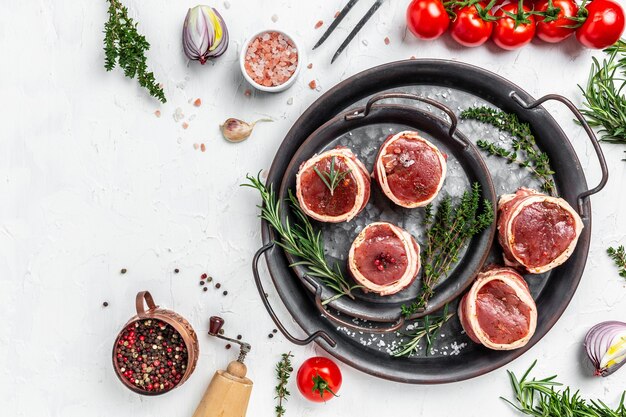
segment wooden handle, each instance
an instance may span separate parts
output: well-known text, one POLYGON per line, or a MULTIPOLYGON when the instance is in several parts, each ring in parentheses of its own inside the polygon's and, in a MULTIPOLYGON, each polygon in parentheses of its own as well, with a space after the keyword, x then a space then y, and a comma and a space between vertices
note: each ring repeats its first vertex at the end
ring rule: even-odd
MULTIPOLYGON (((253 384, 252 381, 247 378, 231 374, 229 371, 218 370, 214 375, 204 394, 203 398, 195 411, 192 417, 245 417, 253 384)), ((230 362, 229 370, 233 364, 232 370, 237 373, 243 369, 230 362)), ((244 376, 245 374, 245 365, 240 364, 243 368, 244 376)))

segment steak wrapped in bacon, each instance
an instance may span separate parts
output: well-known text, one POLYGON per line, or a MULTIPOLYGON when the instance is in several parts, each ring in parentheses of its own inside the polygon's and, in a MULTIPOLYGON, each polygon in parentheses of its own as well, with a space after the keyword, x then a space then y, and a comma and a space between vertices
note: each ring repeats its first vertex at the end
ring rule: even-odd
POLYGON ((519 348, 527 344, 535 332, 537 321, 537 309, 526 282, 514 269, 506 267, 498 267, 480 273, 468 293, 461 299, 458 309, 459 318, 463 328, 469 337, 475 342, 495 350, 511 350, 519 348))
POLYGON ((419 136, 418 132, 410 131, 405 131, 389 136, 380 149, 376 159, 373 175, 378 182, 386 196, 399 206, 410 208, 426 206, 434 199, 442 187, 446 174, 446 156, 433 144, 419 136))
POLYGON ((562 198, 551 197, 526 188, 521 188, 514 194, 503 195, 500 199, 498 206, 498 236, 500 244, 503 248, 505 264, 512 267, 524 269, 533 274, 539 274, 550 270, 564 263, 574 251, 583 226, 581 218, 568 203, 562 198))
POLYGON ((336 148, 316 155, 302 164, 296 178, 296 193, 298 201, 304 213, 317 221, 335 223, 349 221, 365 208, 370 196, 370 178, 367 170, 361 161, 347 148, 336 148))
POLYGON ((408 287, 417 277, 420 267, 420 248, 415 239, 405 230, 392 224, 384 222, 378 222, 367 225, 358 235, 350 248, 348 260, 348 268, 353 278, 368 291, 377 293, 382 296, 394 294, 408 287))

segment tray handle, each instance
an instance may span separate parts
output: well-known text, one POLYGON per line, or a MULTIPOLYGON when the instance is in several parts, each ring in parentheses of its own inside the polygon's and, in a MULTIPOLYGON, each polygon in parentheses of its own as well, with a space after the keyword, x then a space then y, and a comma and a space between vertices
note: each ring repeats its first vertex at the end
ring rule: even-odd
POLYGON ((533 109, 547 101, 552 100, 558 101, 565 105, 574 115, 583 127, 589 138, 593 146, 600 164, 602 174, 602 178, 597 186, 581 193, 577 197, 579 214, 585 218, 589 216, 585 209, 584 202, 592 195, 597 193, 603 189, 607 183, 609 174, 605 158, 599 142, 595 134, 579 110, 570 100, 563 96, 555 94, 546 95, 528 104, 514 91, 509 95, 517 104, 526 109, 533 109))
POLYGON ((271 306, 263 288, 259 271, 259 260, 264 253, 276 245, 272 242, 265 245, 258 250, 253 257, 252 268, 256 286, 262 301, 267 311, 277 327, 286 338, 291 342, 298 345, 306 345, 318 338, 322 339, 331 347, 335 347, 337 342, 324 331, 319 330, 304 339, 299 339, 294 336, 284 327, 271 306))
POLYGON ((304 279, 312 286, 315 288, 315 304, 318 310, 323 316, 336 323, 351 329, 367 333, 374 333, 378 334, 383 333, 389 333, 398 331, 405 323, 405 317, 401 315, 395 323, 388 327, 379 327, 371 328, 357 325, 351 321, 347 321, 332 314, 326 309, 322 303, 322 287, 316 282, 308 276, 304 274, 304 279))
MULTIPOLYGON (((347 121, 363 118, 369 114, 373 105, 378 101, 393 98, 399 98, 420 101, 436 107, 445 112, 450 119, 451 123, 449 131, 449 136, 454 139, 454 134, 457 130, 458 120, 453 110, 438 101, 428 98, 419 96, 414 94, 397 92, 392 92, 390 93, 384 93, 376 95, 370 98, 362 111, 356 111, 352 113, 346 114, 345 119, 347 121)), ((467 145, 463 140, 462 144, 467 145)))

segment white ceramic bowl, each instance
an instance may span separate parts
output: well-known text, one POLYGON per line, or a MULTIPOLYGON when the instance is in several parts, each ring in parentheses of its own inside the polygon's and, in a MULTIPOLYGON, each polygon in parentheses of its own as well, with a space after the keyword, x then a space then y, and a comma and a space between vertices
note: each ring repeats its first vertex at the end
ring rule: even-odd
POLYGON ((293 85, 297 78, 300 72, 304 62, 303 50, 298 40, 289 34, 288 34, 283 31, 275 29, 267 29, 258 32, 249 38, 243 43, 240 54, 240 68, 243 75, 247 82, 251 84, 255 88, 262 91, 275 93, 284 91, 293 85), (268 32, 276 32, 290 39, 293 43, 298 53, 298 60, 295 71, 289 79, 281 85, 268 87, 259 84, 250 77, 245 68, 245 59, 249 44, 257 37, 268 32))

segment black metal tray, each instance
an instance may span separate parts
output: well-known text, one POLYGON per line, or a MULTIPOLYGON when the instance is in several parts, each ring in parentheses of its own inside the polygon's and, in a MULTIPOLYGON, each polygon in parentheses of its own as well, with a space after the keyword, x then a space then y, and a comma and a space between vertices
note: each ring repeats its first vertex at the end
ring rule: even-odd
MULTIPOLYGON (((279 328, 290 341, 301 345, 320 338, 326 341, 320 345, 338 359, 372 375, 392 380, 411 383, 440 383, 456 381, 481 375, 509 362, 526 351, 546 334, 565 310, 577 287, 585 266, 591 235, 591 214, 589 196, 603 188, 607 178, 606 166, 597 140, 572 103, 560 96, 552 95, 536 101, 520 88, 495 74, 471 65, 441 60, 411 60, 388 64, 365 71, 337 85, 314 103, 293 126, 278 151, 266 181, 281 192, 293 184, 292 171, 299 158, 305 158, 313 149, 307 149, 307 139, 317 130, 333 124, 332 119, 347 109, 354 112, 354 106, 371 95, 387 91, 403 92, 421 89, 424 96, 431 90, 439 97, 459 97, 474 104, 486 103, 517 115, 523 121, 530 123, 539 145, 549 156, 557 172, 554 177, 559 195, 579 210, 585 226, 573 255, 565 264, 547 274, 527 277, 539 311, 537 330, 529 344, 519 350, 504 352, 492 351, 472 343, 462 332, 458 320, 453 320, 444 327, 439 345, 431 356, 419 355, 407 358, 393 358, 387 353, 397 341, 395 334, 367 334, 378 330, 379 326, 361 322, 354 309, 338 301, 333 313, 320 310, 321 286, 292 270, 284 252, 272 243, 276 237, 266 222, 262 223, 263 246, 254 257, 253 271, 262 300, 279 328), (568 106, 583 123, 598 155, 603 173, 601 184, 589 191, 577 157, 566 136, 556 122, 540 104, 551 99, 557 100, 568 106), (297 339, 288 332, 277 318, 263 293, 257 264, 265 252, 268 268, 279 295, 296 321, 309 336, 305 339, 297 339), (316 298, 311 295, 310 290, 317 290, 316 298), (357 325, 357 332, 350 329, 357 325), (336 326, 336 320, 344 323, 336 326)), ((488 161, 490 169, 497 174, 498 193, 513 192, 519 185, 533 185, 509 166, 498 166, 496 161, 488 161)), ((406 110, 406 104, 377 109, 374 113, 391 118, 406 110)), ((443 291, 451 298, 456 297, 470 282, 461 280, 455 291, 443 291)), ((372 300, 361 300, 369 313, 377 309, 372 300)), ((465 123, 460 132, 471 131, 474 137, 476 127, 465 123)), ((491 251, 492 260, 496 262, 499 252, 495 245, 491 251)), ((382 321, 392 321, 391 315, 384 312, 382 321)), ((333 140, 317 143, 318 147, 332 144, 333 140)), ((487 249, 472 264, 484 260, 487 249)), ((407 124, 404 119, 391 121, 407 124)), ((450 98, 448 105, 458 104, 450 98)))

